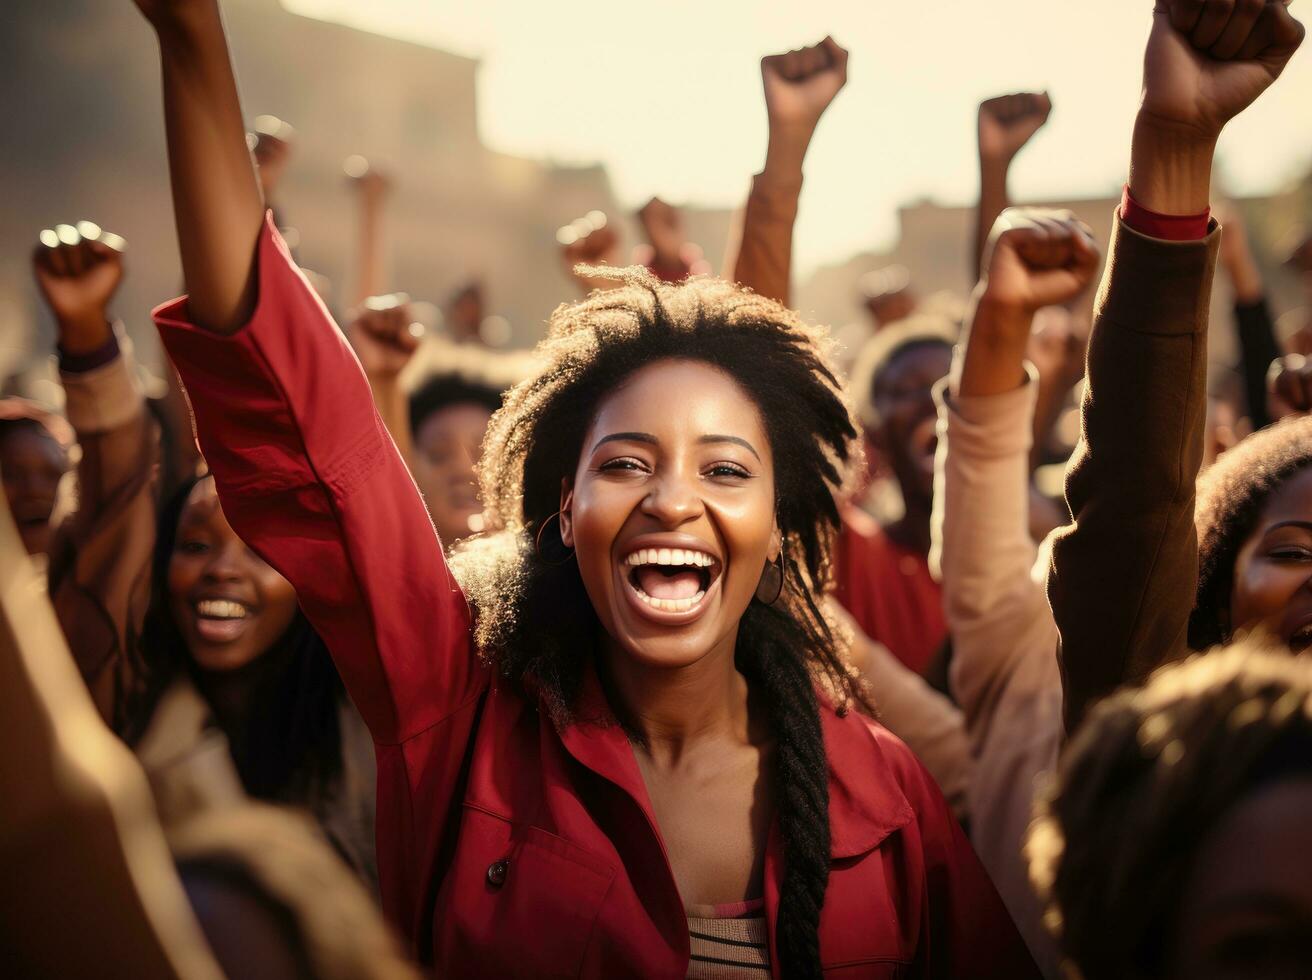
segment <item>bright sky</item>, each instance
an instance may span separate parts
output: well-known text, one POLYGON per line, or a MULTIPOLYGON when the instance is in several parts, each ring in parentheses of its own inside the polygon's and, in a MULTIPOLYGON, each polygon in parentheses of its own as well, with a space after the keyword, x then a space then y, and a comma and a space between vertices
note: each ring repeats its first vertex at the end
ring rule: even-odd
MULTIPOLYGON (((898 204, 928 197, 944 203, 968 203, 975 194, 974 118, 981 98, 1010 91, 1048 89, 1055 104, 1053 116, 1013 169, 1013 191, 1019 198, 1113 194, 1122 183, 1152 0, 805 0, 663 0, 643 3, 608 0, 480 0, 479 4, 426 0, 282 0, 293 11, 480 57, 480 130, 485 143, 503 152, 575 162, 603 161, 623 203, 636 205, 655 193, 671 201, 727 206, 737 203, 763 159, 766 130, 758 63, 762 55, 816 41, 828 32, 852 51, 848 84, 829 110, 812 144, 796 241, 799 266, 808 269, 893 240, 898 204)), ((1272 191, 1312 165, 1312 41, 1300 52, 1275 88, 1226 131, 1220 151, 1232 193, 1246 194, 1272 191)))

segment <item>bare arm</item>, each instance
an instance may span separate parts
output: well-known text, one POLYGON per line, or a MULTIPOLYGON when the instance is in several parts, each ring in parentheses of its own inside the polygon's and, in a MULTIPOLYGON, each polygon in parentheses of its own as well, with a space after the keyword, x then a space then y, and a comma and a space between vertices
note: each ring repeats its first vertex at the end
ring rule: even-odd
POLYGON ((762 59, 761 68, 769 125, 769 137, 764 170, 755 177, 745 213, 741 238, 732 268, 733 280, 785 305, 789 305, 793 230, 801 188, 803 162, 819 119, 846 82, 848 53, 829 37, 817 45, 762 59))
POLYGON ((1007 182, 1010 165, 1016 156, 1046 122, 1053 106, 1046 93, 1018 93, 988 99, 980 105, 978 115, 978 142, 980 173, 980 197, 976 225, 973 274, 977 280, 982 277, 986 245, 996 220, 1010 205, 1007 182))
POLYGON ((408 297, 402 294, 368 297, 346 332, 369 382, 376 408, 409 470, 414 473, 413 445, 409 422, 408 399, 400 382, 401 373, 417 349, 423 334, 423 325, 411 319, 408 297))
POLYGON ((251 317, 258 293, 255 258, 264 212, 262 193, 247 146, 236 84, 217 0, 135 0, 156 31, 160 47, 168 152, 178 238, 191 315, 197 324, 219 333, 232 334, 251 317))
POLYGON ((386 176, 368 163, 363 157, 352 156, 344 165, 356 199, 358 228, 356 250, 356 268, 351 306, 359 308, 370 297, 379 296, 387 291, 388 285, 384 264, 385 247, 382 224, 387 197, 390 191, 390 181, 386 176))

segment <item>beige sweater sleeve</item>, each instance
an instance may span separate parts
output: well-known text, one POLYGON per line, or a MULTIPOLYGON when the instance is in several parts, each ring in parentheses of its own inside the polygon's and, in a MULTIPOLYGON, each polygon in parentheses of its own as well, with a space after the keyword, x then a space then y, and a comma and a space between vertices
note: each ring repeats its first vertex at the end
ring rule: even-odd
POLYGON ((1028 530, 1029 455, 1037 381, 1031 368, 1027 382, 1012 392, 990 397, 952 399, 942 384, 938 391, 940 433, 932 559, 942 580, 945 611, 954 645, 949 684, 963 711, 974 767, 967 797, 974 846, 1045 976, 1058 976, 1058 953, 1041 920, 1042 909, 1030 886, 1022 847, 1030 820, 1036 784, 1054 767, 1062 737, 1062 689, 1056 656, 1058 635, 1043 587, 1043 567, 1028 530))

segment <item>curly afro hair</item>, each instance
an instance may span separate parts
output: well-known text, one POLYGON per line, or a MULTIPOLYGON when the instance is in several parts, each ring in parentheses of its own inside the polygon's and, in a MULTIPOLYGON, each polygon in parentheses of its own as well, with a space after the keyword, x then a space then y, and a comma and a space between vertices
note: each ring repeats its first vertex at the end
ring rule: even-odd
POLYGON ((1254 530, 1269 499, 1289 480, 1312 465, 1312 416, 1288 419, 1249 436, 1219 458, 1198 480, 1195 519, 1199 551, 1199 582, 1189 626, 1189 645, 1196 650, 1204 650, 1227 639, 1229 605, 1237 554, 1254 530))
POLYGON ((643 270, 593 270, 589 274, 618 277, 620 286, 555 310, 539 352, 539 371, 509 391, 488 429, 480 474, 488 533, 457 548, 452 565, 476 611, 476 635, 481 649, 512 682, 536 693, 559 726, 567 724, 587 666, 595 656, 602 626, 588 599, 576 563, 549 564, 534 545, 540 533, 546 550, 563 550, 557 520, 562 483, 572 479, 587 431, 604 397, 644 366, 666 359, 696 360, 716 367, 746 391, 761 413, 774 455, 777 523, 784 539, 785 587, 776 603, 752 601, 740 621, 736 664, 767 706, 776 742, 778 809, 786 863, 779 918, 779 954, 787 976, 819 977, 818 922, 829 873, 828 783, 817 684, 840 706, 870 707, 846 660, 840 633, 824 612, 823 593, 830 580, 832 543, 840 520, 836 497, 858 452, 855 422, 829 361, 829 337, 777 303, 724 282, 702 276, 667 285, 643 270))
POLYGON ((1291 776, 1312 774, 1312 660, 1292 657, 1268 638, 1248 637, 1222 649, 1160 669, 1142 688, 1123 691, 1095 705, 1065 751, 1054 786, 1041 797, 1026 846, 1031 880, 1047 908, 1044 922, 1060 941, 1069 976, 1092 980, 1166 975, 1166 946, 1194 856, 1206 835, 1231 807, 1260 787, 1291 776))

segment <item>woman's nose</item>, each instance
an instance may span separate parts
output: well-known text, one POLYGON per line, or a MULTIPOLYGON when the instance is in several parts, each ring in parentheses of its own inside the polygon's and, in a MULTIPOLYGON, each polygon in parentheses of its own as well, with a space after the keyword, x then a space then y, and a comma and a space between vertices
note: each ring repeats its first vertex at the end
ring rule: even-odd
POLYGON ((204 570, 204 576, 213 581, 232 581, 240 579, 243 575, 241 554, 245 545, 229 544, 216 548, 211 554, 211 558, 204 570))
POLYGON ((703 503, 694 483, 680 474, 670 473, 658 477, 651 486, 642 508, 645 513, 667 524, 677 525, 700 516, 703 509, 703 503))

